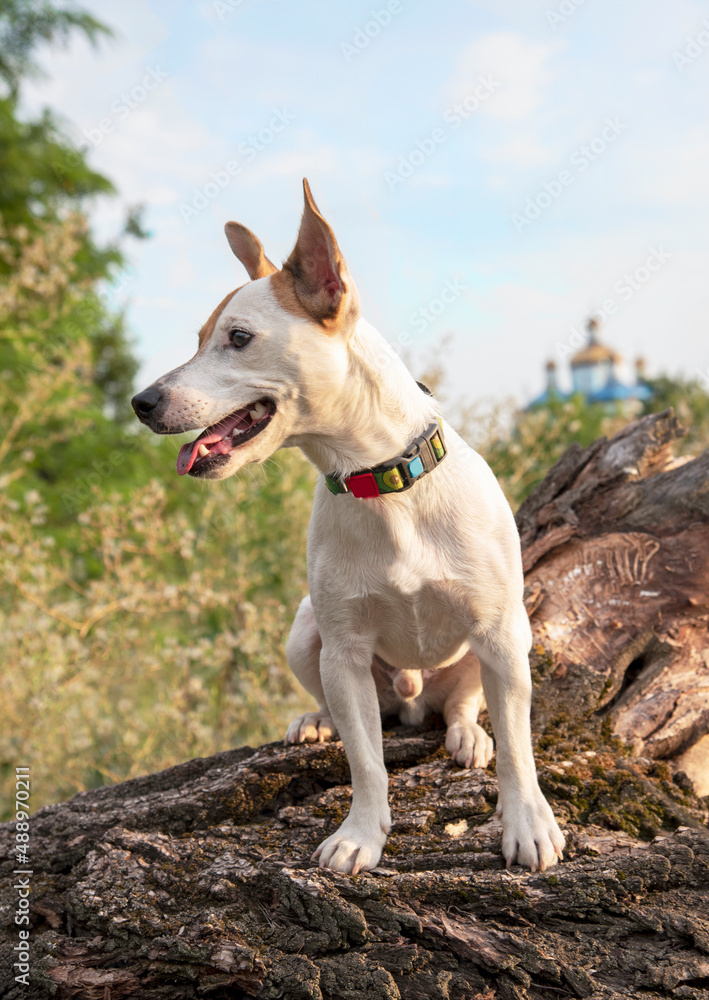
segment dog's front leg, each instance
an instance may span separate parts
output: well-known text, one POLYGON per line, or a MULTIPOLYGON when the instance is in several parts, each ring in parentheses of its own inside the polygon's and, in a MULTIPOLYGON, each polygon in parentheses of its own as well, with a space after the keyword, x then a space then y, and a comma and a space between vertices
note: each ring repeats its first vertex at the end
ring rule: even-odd
POLYGON ((378 863, 391 823, 388 801, 388 778, 383 758, 381 721, 376 689, 371 667, 374 647, 365 640, 356 650, 350 645, 324 642, 320 658, 320 672, 327 703, 342 740, 351 771, 353 794, 349 814, 338 830, 318 847, 313 856, 321 866, 349 874, 374 868, 378 863))
POLYGON ((486 702, 496 740, 498 784, 499 788, 497 812, 503 822, 502 851, 508 867, 516 861, 534 871, 552 867, 563 854, 564 837, 538 784, 531 740, 530 715, 532 689, 525 629, 502 628, 488 637, 485 643, 477 643, 476 648, 482 667, 482 679, 486 702))

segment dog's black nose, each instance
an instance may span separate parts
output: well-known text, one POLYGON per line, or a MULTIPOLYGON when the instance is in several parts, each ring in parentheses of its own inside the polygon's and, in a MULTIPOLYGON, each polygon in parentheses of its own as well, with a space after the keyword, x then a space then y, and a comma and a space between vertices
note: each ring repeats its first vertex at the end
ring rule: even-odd
POLYGON ((131 400, 131 404, 137 416, 143 421, 149 418, 152 412, 161 400, 161 394, 155 387, 150 387, 135 395, 131 400))

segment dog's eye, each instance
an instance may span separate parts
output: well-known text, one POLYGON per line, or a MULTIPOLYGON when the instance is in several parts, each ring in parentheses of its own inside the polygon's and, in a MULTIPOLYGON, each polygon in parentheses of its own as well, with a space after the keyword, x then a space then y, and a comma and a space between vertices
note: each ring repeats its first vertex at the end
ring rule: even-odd
POLYGON ((246 346, 252 338, 252 334, 242 330, 236 329, 230 332, 230 339, 233 346, 237 348, 242 348, 246 346))

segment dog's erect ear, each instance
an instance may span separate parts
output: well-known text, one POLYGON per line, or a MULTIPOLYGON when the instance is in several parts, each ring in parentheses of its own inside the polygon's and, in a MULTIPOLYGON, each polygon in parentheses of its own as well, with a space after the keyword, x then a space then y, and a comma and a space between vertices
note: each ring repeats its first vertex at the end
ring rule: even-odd
POLYGON ((267 276, 278 270, 273 263, 265 256, 262 245, 256 236, 244 226, 235 222, 226 222, 225 227, 225 232, 230 246, 233 252, 243 265, 252 281, 267 276))
POLYGON ((319 211, 313 199, 307 179, 303 180, 305 204, 296 244, 290 256, 282 267, 293 275, 295 292, 299 301, 311 316, 326 327, 336 326, 347 297, 349 280, 346 266, 332 230, 319 211))

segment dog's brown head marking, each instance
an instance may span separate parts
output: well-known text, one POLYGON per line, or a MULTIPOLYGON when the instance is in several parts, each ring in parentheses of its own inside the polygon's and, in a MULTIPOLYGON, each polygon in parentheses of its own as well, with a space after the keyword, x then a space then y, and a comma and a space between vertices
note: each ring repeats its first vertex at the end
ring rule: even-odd
POLYGON ((229 293, 225 297, 215 309, 209 318, 202 327, 199 333, 198 346, 198 350, 202 348, 209 340, 213 332, 220 315, 233 296, 243 287, 243 285, 229 293))
MULTIPOLYGON (((296 245, 280 271, 267 257, 262 245, 254 233, 241 224, 231 221, 226 223, 225 232, 232 251, 243 265, 252 281, 271 276, 270 287, 280 306, 291 315, 318 323, 327 333, 333 333, 347 324, 354 324, 359 314, 358 299, 332 229, 318 210, 306 178, 303 182, 305 203, 296 245)), ((199 350, 209 341, 220 315, 233 296, 244 286, 239 287, 224 298, 201 329, 199 336, 199 350)))

